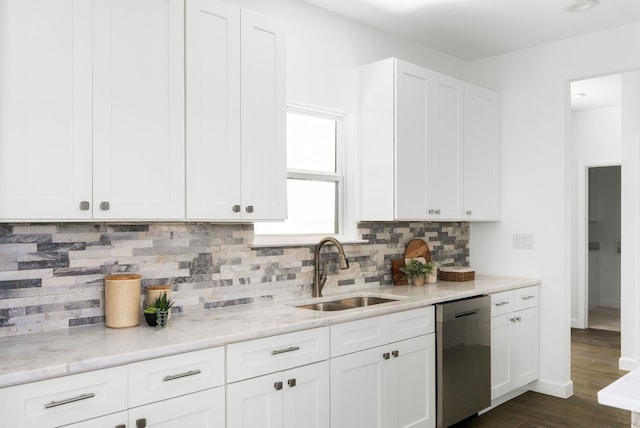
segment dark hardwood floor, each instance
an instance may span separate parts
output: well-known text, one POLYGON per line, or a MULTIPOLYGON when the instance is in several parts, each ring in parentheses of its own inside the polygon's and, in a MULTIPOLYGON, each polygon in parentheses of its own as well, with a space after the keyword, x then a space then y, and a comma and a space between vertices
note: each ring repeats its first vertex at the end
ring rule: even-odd
POLYGON ((572 329, 572 378, 574 385, 574 395, 567 399, 556 398, 530 391, 476 418, 459 423, 454 427, 489 427, 493 428, 524 427, 546 427, 550 428, 571 427, 597 428, 630 427, 631 421, 630 412, 597 404, 597 391, 601 389, 626 373, 617 369, 620 353, 620 332, 588 329, 584 330, 572 329))

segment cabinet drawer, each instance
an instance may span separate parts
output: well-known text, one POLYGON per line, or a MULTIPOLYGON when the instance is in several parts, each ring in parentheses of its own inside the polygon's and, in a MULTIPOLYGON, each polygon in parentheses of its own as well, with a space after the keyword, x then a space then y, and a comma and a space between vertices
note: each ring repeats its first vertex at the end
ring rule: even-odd
POLYGON ((320 328, 298 332, 291 333, 227 345, 227 382, 232 382, 319 361, 329 359, 329 328, 320 328))
POLYGON ((111 368, 73 375, 0 389, 0 414, 7 427, 16 428, 50 428, 68 424, 120 411, 127 410, 127 370, 125 366, 111 368))
POLYGON ((435 332, 435 317, 434 306, 423 308, 401 312, 391 314, 388 316, 389 326, 389 342, 394 342, 435 332))
POLYGON ((539 306, 539 294, 538 287, 534 286, 516 290, 514 290, 514 309, 515 311, 529 308, 539 306))
POLYGON ((371 318, 334 325, 331 326, 331 356, 334 357, 382 345, 389 342, 389 327, 388 316, 379 316, 371 318))
POLYGON ((224 347, 208 349, 128 364, 129 381, 129 407, 134 407, 170 398, 195 392, 224 384, 224 347))
POLYGON ((491 294, 491 317, 502 315, 514 311, 513 295, 513 291, 506 291, 498 293, 491 294))

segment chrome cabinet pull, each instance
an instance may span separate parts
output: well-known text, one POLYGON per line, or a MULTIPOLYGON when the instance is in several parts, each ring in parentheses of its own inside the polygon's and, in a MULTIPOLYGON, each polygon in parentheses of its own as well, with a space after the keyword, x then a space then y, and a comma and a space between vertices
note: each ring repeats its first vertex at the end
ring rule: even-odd
POLYGON ((145 418, 141 418, 141 419, 136 420, 136 428, 146 428, 147 424, 147 422, 145 418))
POLYGON ((434 214, 435 212, 435 210, 433 209, 429 209, 428 212, 430 214, 434 214))
POLYGON ((278 350, 274 350, 270 353, 273 355, 276 355, 284 353, 296 351, 301 349, 300 348, 299 346, 293 346, 283 349, 278 350))
POLYGON ((99 204, 100 210, 106 211, 110 210, 110 203, 106 201, 104 201, 99 204))
POLYGON ((497 302, 496 301, 495 306, 501 306, 505 305, 509 303, 509 301, 503 301, 499 302, 497 302))
POLYGON ((386 360, 390 359, 390 353, 383 353, 383 358, 386 360))
POLYGON ((399 355, 399 351, 397 350, 396 350, 392 351, 393 358, 394 357, 396 357, 396 359, 399 355))
POLYGON ((247 213, 253 213, 254 211, 254 206, 252 205, 248 205, 245 209, 247 213))
POLYGON ((177 379, 195 375, 201 374, 201 370, 191 370, 186 372, 174 375, 168 375, 163 378, 163 381, 169 381, 177 379))
POLYGON ((468 215, 472 215, 472 211, 471 210, 467 210, 469 211, 466 211, 467 216, 468 215))
POLYGON ((523 295, 522 300, 528 300, 536 297, 534 296, 536 295, 530 295, 526 296, 524 296, 523 295))
POLYGON ((239 205, 235 205, 232 207, 232 211, 235 213, 239 213, 241 209, 241 206, 239 205))
POLYGON ((510 322, 515 323, 516 321, 516 319, 514 318, 510 318, 510 322))
POLYGON ((518 316, 519 317, 517 317, 514 319, 518 322, 521 322, 522 320, 522 318, 518 316))
POLYGON ((44 405, 45 409, 49 409, 55 407, 72 403, 84 400, 95 397, 95 393, 91 393, 85 394, 83 393, 78 396, 58 401, 52 401, 44 405))
POLYGON ((126 428, 126 425, 124 424, 120 424, 118 425, 117 425, 113 428, 126 428))
POLYGON ((80 204, 80 210, 81 210, 85 211, 90 209, 90 202, 88 201, 81 201, 80 204))
POLYGON ((275 390, 280 391, 278 390, 282 390, 283 387, 283 383, 279 381, 277 382, 275 382, 274 385, 275 390))
POLYGON ((291 387, 295 387, 296 385, 296 379, 294 378, 290 379, 287 382, 290 388, 291 387))
POLYGON ((435 212, 435 214, 439 214, 437 215, 441 214, 441 210, 440 209, 436 209, 435 212))

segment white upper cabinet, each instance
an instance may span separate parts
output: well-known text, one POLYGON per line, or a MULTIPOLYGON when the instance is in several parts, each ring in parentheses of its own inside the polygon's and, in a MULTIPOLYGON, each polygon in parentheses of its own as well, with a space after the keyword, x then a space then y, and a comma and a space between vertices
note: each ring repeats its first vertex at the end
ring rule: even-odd
POLYGON ((363 66, 361 76, 360 133, 360 219, 385 221, 396 220, 456 220, 495 219, 493 214, 483 214, 483 210, 497 210, 498 197, 487 198, 488 190, 483 188, 488 179, 483 175, 479 184, 473 174, 478 168, 488 175, 487 169, 491 169, 490 178, 498 182, 497 152, 498 148, 497 132, 490 135, 485 134, 487 129, 497 130, 498 111, 497 102, 491 106, 491 112, 484 111, 482 105, 478 112, 477 100, 467 101, 474 94, 484 93, 479 89, 466 95, 464 82, 394 58, 363 66), (480 159, 467 160, 466 139, 474 150, 487 150, 480 159), (465 215, 464 210, 476 211, 478 215, 465 215), (466 201, 483 201, 483 207, 474 202, 465 205, 466 201), (496 161, 484 164, 486 157, 496 161), (468 177, 474 185, 465 186, 468 177))
POLYGON ((262 16, 216 0, 187 0, 187 218, 209 220, 255 220, 284 219, 286 215, 286 173, 285 116, 286 112, 285 39, 280 24, 262 16))
POLYGON ((91 3, 84 1, 60 0, 2 0, 0 48, 0 219, 76 219, 91 218, 91 210, 80 210, 81 201, 91 201, 92 194, 91 171, 92 153, 91 102, 91 3))
POLYGON ((3 31, 0 62, 0 217, 4 220, 151 219, 184 219, 184 52, 183 0, 95 0, 91 1, 55 0, 3 0, 0 21, 3 31))
POLYGON ((499 94, 473 85, 465 84, 464 97, 465 118, 464 125, 464 218, 471 220, 498 220, 500 216, 500 186, 499 179, 500 175, 499 154, 499 94))
POLYGON ((93 0, 93 113, 94 175, 93 218, 123 219, 184 219, 184 0, 93 0))

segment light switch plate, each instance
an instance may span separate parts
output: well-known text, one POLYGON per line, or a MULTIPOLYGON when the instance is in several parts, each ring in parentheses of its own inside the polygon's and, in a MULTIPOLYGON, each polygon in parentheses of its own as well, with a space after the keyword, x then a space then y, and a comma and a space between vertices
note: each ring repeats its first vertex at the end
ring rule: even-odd
POLYGON ((534 234, 517 234, 513 233, 513 249, 534 249, 534 234))

